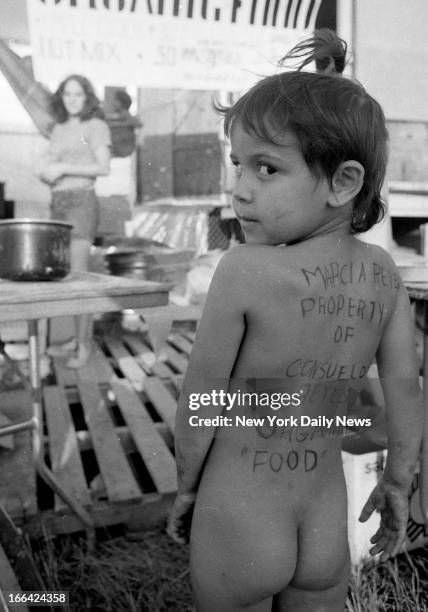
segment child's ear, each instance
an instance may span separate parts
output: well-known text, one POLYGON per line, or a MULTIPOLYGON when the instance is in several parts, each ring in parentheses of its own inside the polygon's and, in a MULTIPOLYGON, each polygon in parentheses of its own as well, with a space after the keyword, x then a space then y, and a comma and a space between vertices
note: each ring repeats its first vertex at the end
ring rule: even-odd
POLYGON ((328 204, 333 207, 339 207, 343 206, 352 200, 360 191, 363 184, 365 172, 363 166, 358 162, 351 159, 340 164, 334 174, 331 183, 331 193, 328 199, 328 204))

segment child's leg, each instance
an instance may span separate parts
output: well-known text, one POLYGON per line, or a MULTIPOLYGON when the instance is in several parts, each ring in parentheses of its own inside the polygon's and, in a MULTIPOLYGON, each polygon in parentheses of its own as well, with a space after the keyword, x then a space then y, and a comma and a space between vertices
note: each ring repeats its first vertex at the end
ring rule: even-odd
POLYGON ((347 515, 346 490, 337 482, 323 491, 322 496, 313 501, 299 530, 297 567, 290 585, 274 598, 273 612, 344 612, 349 576, 349 551, 347 533, 347 515))

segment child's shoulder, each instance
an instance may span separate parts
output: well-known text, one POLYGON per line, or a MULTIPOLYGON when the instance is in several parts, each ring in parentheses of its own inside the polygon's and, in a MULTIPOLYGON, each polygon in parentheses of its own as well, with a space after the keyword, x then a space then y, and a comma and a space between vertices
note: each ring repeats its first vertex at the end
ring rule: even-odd
POLYGON ((255 264, 260 261, 260 259, 273 261, 281 255, 287 254, 288 250, 285 246, 276 246, 261 244, 253 244, 243 244, 230 248, 223 256, 221 261, 226 261, 232 265, 244 262, 248 263, 248 265, 255 264))
POLYGON ((276 263, 281 263, 282 270, 283 268, 284 257, 287 258, 287 248, 258 244, 243 244, 231 248, 223 255, 219 263, 218 268, 219 272, 224 273, 234 273, 238 272, 242 275, 248 273, 252 275, 262 271, 266 276, 273 269, 276 263))
POLYGON ((357 241, 361 246, 362 252, 367 259, 372 261, 374 266, 379 265, 388 269, 392 273, 400 277, 399 271, 397 266, 390 253, 389 253, 382 247, 378 245, 359 240, 357 241))
POLYGON ((217 291, 230 296, 236 295, 250 303, 271 294, 273 288, 286 287, 296 284, 296 268, 289 256, 286 249, 267 245, 251 244, 246 244, 233 247, 224 254, 217 267, 213 281, 217 291))

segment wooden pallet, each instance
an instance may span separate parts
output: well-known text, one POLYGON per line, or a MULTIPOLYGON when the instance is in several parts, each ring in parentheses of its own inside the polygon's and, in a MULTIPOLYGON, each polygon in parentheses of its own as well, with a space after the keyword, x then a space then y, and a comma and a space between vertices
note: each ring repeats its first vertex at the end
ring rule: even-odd
MULTIPOLYGON (((161 521, 166 515, 176 491, 176 468, 172 449, 177 391, 185 371, 192 346, 193 331, 174 329, 169 338, 161 361, 156 361, 146 334, 139 332, 104 333, 96 339, 95 348, 87 365, 79 370, 66 369, 62 360, 54 360, 54 376, 44 382, 43 401, 46 423, 45 443, 47 462, 66 491, 86 507, 97 528, 123 523, 131 528, 142 529, 161 521)), ((37 486, 27 487, 27 494, 31 500, 29 509, 17 508, 6 498, 6 507, 13 519, 32 535, 38 535, 43 528, 55 533, 68 533, 82 529, 82 524, 59 497, 55 495, 37 477, 37 486)), ((25 468, 30 475, 29 481, 36 483, 33 466, 26 461, 25 468)), ((9 393, 8 401, 17 404, 17 391, 9 393)), ((12 476, 19 483, 21 472, 12 476)), ((3 477, 0 473, 0 493, 3 477)))

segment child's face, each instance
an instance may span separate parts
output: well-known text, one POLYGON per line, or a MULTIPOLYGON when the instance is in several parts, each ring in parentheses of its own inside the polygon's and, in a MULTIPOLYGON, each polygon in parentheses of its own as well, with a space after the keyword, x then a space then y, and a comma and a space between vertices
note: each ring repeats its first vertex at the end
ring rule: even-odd
POLYGON ((70 116, 77 116, 83 111, 86 100, 86 95, 84 90, 78 81, 71 79, 65 84, 62 96, 63 103, 65 108, 67 112, 70 116))
POLYGON ((245 131, 238 121, 232 128, 231 139, 232 148, 231 159, 236 169, 236 181, 233 193, 233 207, 242 227, 247 242, 274 245, 297 241, 321 234, 331 226, 331 211, 326 203, 331 192, 327 178, 317 178, 311 172, 304 159, 297 140, 292 132, 286 132, 280 146, 258 138, 245 131))

